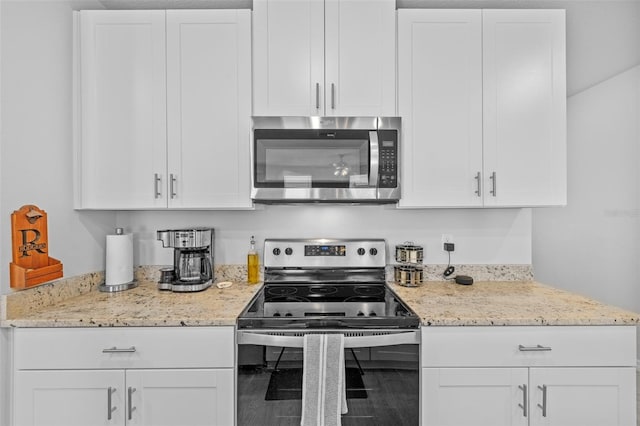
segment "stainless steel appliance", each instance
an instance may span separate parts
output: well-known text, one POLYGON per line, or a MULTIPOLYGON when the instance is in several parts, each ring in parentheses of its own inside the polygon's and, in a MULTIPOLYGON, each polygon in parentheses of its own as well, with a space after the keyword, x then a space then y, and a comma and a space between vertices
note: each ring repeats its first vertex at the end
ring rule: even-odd
POLYGON ((253 117, 252 184, 252 200, 260 203, 333 202, 356 203, 394 203, 400 199, 399 165, 400 117, 253 117))
POLYGON ((161 271, 161 276, 157 286, 159 290, 170 290, 176 292, 193 292, 203 290, 211 286, 213 280, 214 250, 214 230, 210 228, 192 228, 190 229, 166 230, 157 230, 157 239, 162 241, 163 247, 174 248, 174 258, 173 269, 165 269, 161 271))
POLYGON ((339 333, 344 334, 348 412, 343 418, 343 424, 419 424, 419 318, 387 287, 385 278, 386 242, 380 239, 266 239, 264 249, 265 284, 238 318, 238 425, 254 424, 271 425, 300 424, 302 381, 298 374, 303 367, 302 350, 304 335, 310 333, 339 333))

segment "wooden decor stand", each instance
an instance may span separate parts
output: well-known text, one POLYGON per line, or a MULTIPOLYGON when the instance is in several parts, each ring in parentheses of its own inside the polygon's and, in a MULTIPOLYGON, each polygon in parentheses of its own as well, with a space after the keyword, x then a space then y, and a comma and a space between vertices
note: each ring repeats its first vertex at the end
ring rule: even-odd
POLYGON ((34 205, 26 205, 11 214, 12 238, 12 261, 10 265, 10 287, 16 289, 25 289, 63 276, 63 266, 60 261, 48 256, 48 240, 47 213, 34 205))

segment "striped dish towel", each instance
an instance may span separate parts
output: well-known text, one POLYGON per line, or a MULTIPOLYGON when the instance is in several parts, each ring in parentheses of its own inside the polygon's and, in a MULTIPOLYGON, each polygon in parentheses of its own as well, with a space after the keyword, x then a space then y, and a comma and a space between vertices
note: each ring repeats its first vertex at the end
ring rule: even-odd
POLYGON ((344 334, 305 334, 304 341, 303 375, 302 394, 302 413, 301 426, 341 426, 341 415, 347 413, 344 350, 344 334))

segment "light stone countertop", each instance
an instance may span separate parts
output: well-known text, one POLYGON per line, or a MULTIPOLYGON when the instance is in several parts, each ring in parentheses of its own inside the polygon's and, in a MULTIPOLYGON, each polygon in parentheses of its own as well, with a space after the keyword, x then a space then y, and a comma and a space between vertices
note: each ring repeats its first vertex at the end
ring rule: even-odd
POLYGON ((104 327, 127 326, 216 326, 235 325, 238 316, 261 286, 247 284, 232 276, 221 277, 234 282, 230 287, 222 289, 213 286, 201 292, 185 293, 176 293, 158 290, 155 278, 156 272, 142 269, 136 273, 140 285, 136 288, 119 292, 109 293, 99 292, 97 286, 103 279, 104 274, 94 274, 62 280, 3 296, 0 305, 0 327, 104 327))
MULTIPOLYGON (((105 279, 102 272, 64 279, 0 297, 0 327, 102 327, 125 326, 208 326, 235 325, 238 316, 262 285, 248 285, 242 281, 246 275, 240 267, 222 266, 216 273, 217 281, 228 280, 234 284, 225 290, 213 286, 205 291, 193 293, 175 293, 156 290, 158 267, 141 267, 135 272, 140 284, 137 288, 116 293, 100 293, 96 286, 105 279)), ((420 317, 423 326, 594 325, 636 325, 640 320, 639 314, 604 304, 577 294, 561 290, 529 280, 519 281, 477 281, 472 285, 466 286, 444 281, 429 281, 418 287, 405 287, 389 282, 391 289, 420 317)))
POLYGON ((521 282, 487 281, 475 282, 471 285, 459 285, 454 282, 435 281, 423 283, 420 287, 405 287, 389 282, 391 288, 421 319, 423 326, 517 326, 540 325, 636 325, 640 320, 640 314, 614 307, 577 294, 561 290, 532 281, 521 282))

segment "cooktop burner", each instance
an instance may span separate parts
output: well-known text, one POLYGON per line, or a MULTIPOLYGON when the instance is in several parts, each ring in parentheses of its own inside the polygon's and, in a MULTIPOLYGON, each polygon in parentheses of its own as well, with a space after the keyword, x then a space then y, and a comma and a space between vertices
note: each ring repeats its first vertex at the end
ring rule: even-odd
POLYGON ((266 288, 265 289, 265 290, 268 296, 273 296, 275 297, 292 295, 296 293, 297 292, 297 288, 293 286, 271 286, 266 288))
POLYGON ((342 285, 306 285, 301 283, 295 285, 291 284, 285 285, 272 285, 266 284, 263 290, 265 294, 264 299, 265 303, 286 301, 329 302, 343 302, 356 301, 362 297, 367 297, 368 301, 373 301, 384 302, 385 284, 357 285, 348 284, 342 285))

